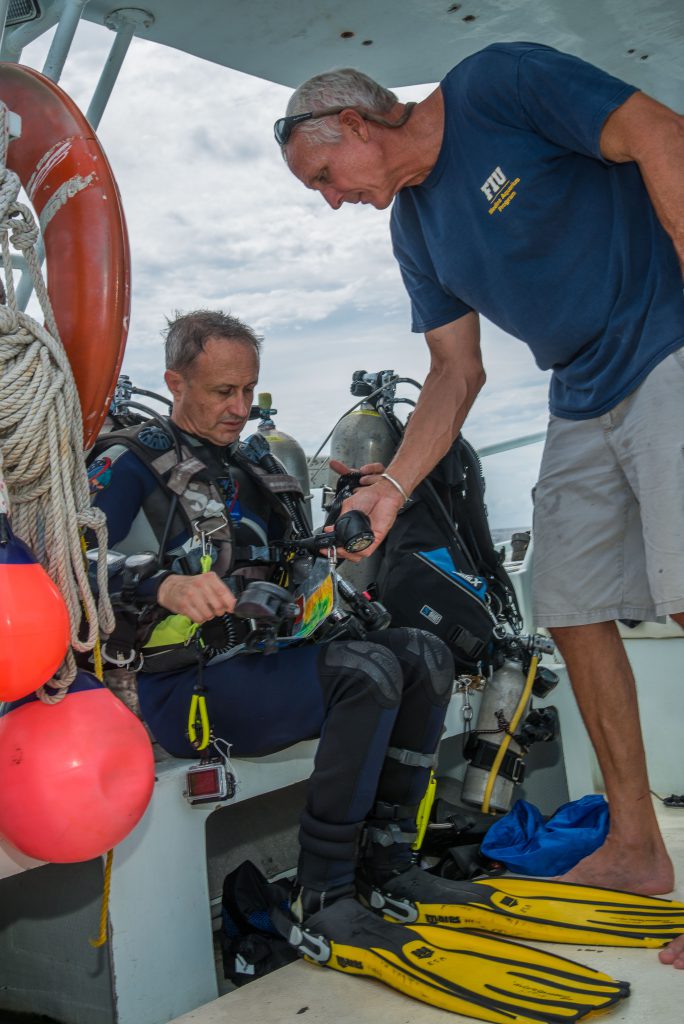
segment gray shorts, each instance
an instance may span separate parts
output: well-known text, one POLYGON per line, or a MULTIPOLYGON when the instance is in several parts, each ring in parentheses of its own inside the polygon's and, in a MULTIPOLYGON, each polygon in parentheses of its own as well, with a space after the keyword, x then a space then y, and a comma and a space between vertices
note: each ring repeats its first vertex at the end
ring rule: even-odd
POLYGON ((684 347, 660 362, 638 388, 611 411, 597 418, 577 421, 551 417, 538 481, 534 495, 534 538, 533 587, 537 626, 570 626, 620 619, 653 620, 660 616, 684 611, 684 347))

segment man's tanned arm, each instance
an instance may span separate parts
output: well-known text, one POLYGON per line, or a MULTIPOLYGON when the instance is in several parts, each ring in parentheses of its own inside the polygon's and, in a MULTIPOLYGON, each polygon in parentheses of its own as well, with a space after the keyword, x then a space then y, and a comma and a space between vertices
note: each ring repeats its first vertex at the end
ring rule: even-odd
MULTIPOLYGON (((431 365, 417 404, 411 416, 401 444, 386 470, 409 495, 449 450, 486 379, 481 357, 478 314, 470 313, 465 316, 427 333, 426 338, 431 357, 431 365)), ((363 555, 370 554, 389 531, 403 502, 403 496, 390 481, 379 477, 368 487, 362 488, 344 504, 343 510, 358 509, 370 516, 376 542, 363 555)))
POLYGON ((638 91, 608 117, 601 133, 600 142, 601 153, 605 158, 618 163, 633 161, 637 164, 659 220, 672 239, 684 276, 684 205, 681 200, 681 181, 684 164, 684 116, 638 91))

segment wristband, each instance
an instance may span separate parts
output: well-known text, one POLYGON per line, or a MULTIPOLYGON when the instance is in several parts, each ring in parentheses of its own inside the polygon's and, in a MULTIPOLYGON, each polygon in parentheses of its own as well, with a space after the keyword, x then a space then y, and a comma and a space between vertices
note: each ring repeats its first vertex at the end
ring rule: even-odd
POLYGON ((409 502, 409 496, 406 492, 401 484, 395 479, 384 471, 381 475, 381 477, 389 481, 402 496, 405 502, 409 502))

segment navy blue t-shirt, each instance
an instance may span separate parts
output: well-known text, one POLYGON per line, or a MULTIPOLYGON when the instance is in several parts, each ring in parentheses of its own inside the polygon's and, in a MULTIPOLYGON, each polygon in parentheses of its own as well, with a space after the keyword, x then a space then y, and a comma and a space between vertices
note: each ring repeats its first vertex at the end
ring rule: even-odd
POLYGON ((395 199, 391 221, 393 246, 411 300, 413 331, 429 331, 476 310, 504 330, 527 343, 541 369, 551 369, 550 410, 559 416, 576 420, 601 415, 627 396, 665 356, 684 344, 684 296, 681 271, 671 240, 657 219, 636 163, 613 164, 600 157, 600 133, 609 114, 627 100, 635 88, 572 56, 538 44, 516 43, 492 45, 458 64, 441 83, 445 117, 443 142, 436 164, 422 185, 402 189, 395 199))

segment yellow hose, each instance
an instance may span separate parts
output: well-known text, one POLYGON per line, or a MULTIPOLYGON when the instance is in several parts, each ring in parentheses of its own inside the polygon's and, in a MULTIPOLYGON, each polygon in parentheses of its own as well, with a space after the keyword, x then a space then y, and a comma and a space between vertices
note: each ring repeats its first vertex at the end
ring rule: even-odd
POLYGON ((531 659, 530 665, 524 688, 507 731, 494 759, 486 784, 481 809, 483 813, 488 813, 493 789, 500 767, 513 735, 519 723, 530 696, 536 675, 536 671, 539 659, 535 654, 531 659))

